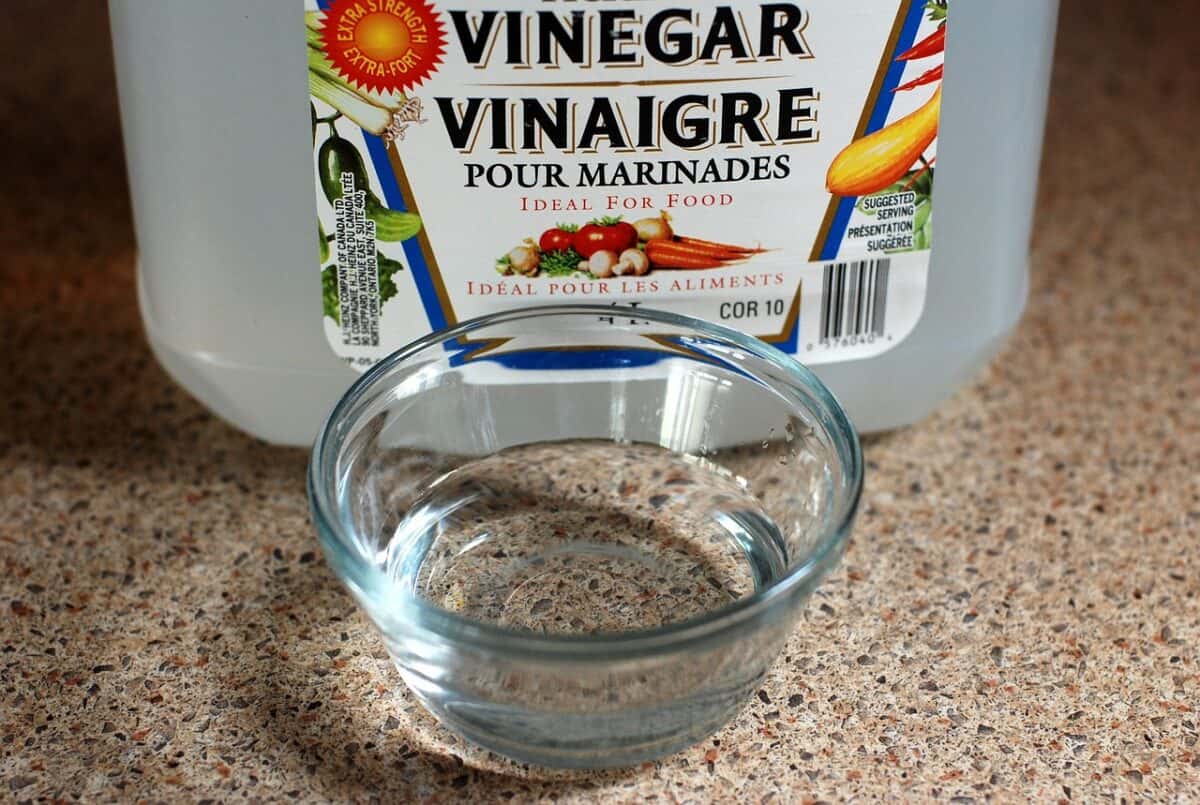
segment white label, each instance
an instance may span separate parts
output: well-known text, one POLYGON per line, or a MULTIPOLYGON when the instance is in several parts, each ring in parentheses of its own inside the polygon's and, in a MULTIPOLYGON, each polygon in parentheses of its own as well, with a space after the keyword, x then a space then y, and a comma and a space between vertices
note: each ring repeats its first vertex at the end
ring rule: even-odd
MULTIPOLYGON (((631 304, 697 316, 749 332, 813 364, 873 357, 899 343, 916 326, 924 301, 932 236, 932 199, 945 19, 945 0, 888 0, 681 4, 650 0, 592 3, 575 0, 513 0, 504 6, 411 0, 307 0, 318 214, 329 250, 322 263, 327 335, 337 355, 362 368, 434 329, 514 307, 569 303, 631 304), (362 278, 372 240, 381 277, 373 287, 362 278), (367 199, 351 205, 338 189, 368 182, 367 199), (376 287, 376 307, 360 297, 376 287)), ((534 348, 517 337, 488 357, 534 348)))

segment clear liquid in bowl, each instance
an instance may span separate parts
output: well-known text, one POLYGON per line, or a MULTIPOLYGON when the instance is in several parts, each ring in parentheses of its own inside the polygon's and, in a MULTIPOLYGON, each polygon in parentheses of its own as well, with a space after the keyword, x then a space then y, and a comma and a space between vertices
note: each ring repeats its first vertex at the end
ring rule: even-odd
POLYGON ((596 441, 574 441, 526 445, 460 464, 397 507, 385 532, 391 536, 377 553, 387 577, 403 588, 443 608, 472 619, 510 628, 562 635, 641 631, 696 618, 748 595, 783 574, 788 563, 787 546, 780 532, 747 482, 708 459, 678 454, 657 446, 596 441))

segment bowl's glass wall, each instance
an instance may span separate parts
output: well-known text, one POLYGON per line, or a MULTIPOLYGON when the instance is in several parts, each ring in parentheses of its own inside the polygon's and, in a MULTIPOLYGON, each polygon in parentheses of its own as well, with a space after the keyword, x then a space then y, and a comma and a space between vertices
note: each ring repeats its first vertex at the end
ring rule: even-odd
MULTIPOLYGON (((517 387, 510 370, 488 356, 468 361, 435 344, 394 365, 330 427, 339 446, 332 464, 343 543, 330 552, 336 567, 393 563, 397 529, 409 529, 427 491, 457 467, 502 450, 535 443, 585 440, 661 447, 720 472, 757 498, 777 537, 779 565, 768 584, 810 561, 845 524, 846 502, 860 481, 847 459, 857 449, 823 393, 801 384, 790 367, 715 335, 577 312, 536 316, 524 322, 550 360, 585 356, 591 368, 566 379, 561 371, 517 387), (602 349, 615 343, 624 347, 620 353, 602 349)), ((385 570, 379 577, 343 573, 379 626, 407 683, 437 715, 477 742, 510 756, 551 765, 588 766, 628 763, 682 748, 718 728, 737 711, 776 656, 804 599, 823 573, 819 572, 731 628, 657 650, 631 651, 614 643, 611 657, 589 651, 547 653, 514 640, 507 651, 467 620, 439 617, 438 604, 385 570)), ((840 542, 819 558, 822 571, 838 559, 840 542)), ((427 540, 437 539, 438 517, 429 517, 427 540)), ((470 335, 477 342, 499 335, 484 328, 470 335)))

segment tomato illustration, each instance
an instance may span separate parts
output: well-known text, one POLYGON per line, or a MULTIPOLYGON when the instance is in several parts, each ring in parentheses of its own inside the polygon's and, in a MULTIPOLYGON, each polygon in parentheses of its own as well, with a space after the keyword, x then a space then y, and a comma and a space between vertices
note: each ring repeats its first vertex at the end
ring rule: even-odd
POLYGON ((542 252, 555 252, 564 251, 573 247, 575 235, 571 230, 560 225, 544 232, 539 241, 539 247, 542 252))
POLYGON ((617 218, 602 218, 583 226, 574 236, 573 244, 576 251, 585 259, 600 251, 610 251, 620 253, 627 249, 635 247, 638 242, 638 233, 634 226, 617 218))

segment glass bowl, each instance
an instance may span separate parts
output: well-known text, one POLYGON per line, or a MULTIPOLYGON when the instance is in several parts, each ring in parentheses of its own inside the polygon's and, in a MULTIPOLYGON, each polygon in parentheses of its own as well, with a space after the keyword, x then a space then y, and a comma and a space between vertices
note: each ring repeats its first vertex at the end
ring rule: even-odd
POLYGON ((307 483, 314 519, 328 561, 379 629, 404 682, 439 720, 475 743, 513 759, 545 766, 591 768, 629 765, 675 752, 715 732, 738 712, 777 656, 807 597, 843 553, 861 492, 863 466, 858 438, 842 407, 813 373, 783 353, 743 333, 679 315, 633 308, 566 306, 527 309, 480 318, 422 339, 389 356, 358 380, 333 410, 313 448, 307 483))

